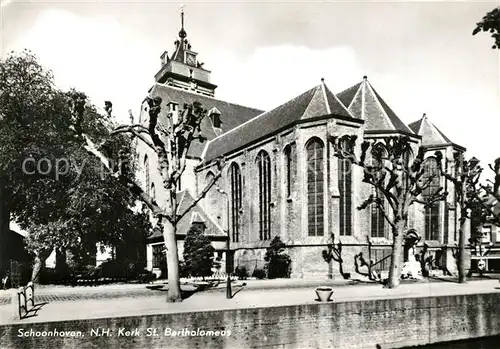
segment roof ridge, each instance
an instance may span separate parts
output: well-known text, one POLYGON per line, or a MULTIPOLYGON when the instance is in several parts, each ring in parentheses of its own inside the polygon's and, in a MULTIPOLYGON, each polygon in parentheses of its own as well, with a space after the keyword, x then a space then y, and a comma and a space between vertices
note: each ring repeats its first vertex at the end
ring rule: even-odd
POLYGON ((341 98, 342 97, 350 91, 355 90, 356 92, 351 100, 348 101, 349 105, 353 102, 352 101, 359 90, 360 88, 361 82, 359 82, 347 88, 342 91, 335 94, 336 96, 343 105, 347 108, 349 108, 349 106, 344 103, 341 98))
POLYGON ((445 143, 449 143, 452 141, 442 133, 433 122, 429 121, 428 121, 431 126, 443 140, 445 143))
MULTIPOLYGON (((314 109, 314 107, 318 107, 318 102, 320 107, 324 107, 327 114, 329 114, 328 109, 326 106, 328 104, 324 97, 325 96, 321 96, 322 92, 322 89, 320 85, 319 85, 312 89, 307 92, 311 92, 311 95, 301 116, 300 115, 300 119, 303 119, 311 116, 306 115, 309 113, 311 107, 314 113, 315 114, 317 114, 317 110, 314 109), (320 99, 319 101, 316 99, 320 99)), ((305 94, 301 94, 299 97, 303 96, 305 94)), ((282 105, 278 107, 277 108, 283 107, 282 106, 282 105)), ((319 113, 323 116, 324 114, 319 113)), ((284 103, 287 104, 288 102, 284 103)))
POLYGON ((227 135, 249 123, 258 118, 262 117, 267 114, 283 106, 288 103, 290 103, 315 89, 316 89, 320 86, 316 84, 316 86, 285 102, 272 109, 259 114, 252 118, 239 125, 228 131, 212 139, 211 141, 214 141, 227 135))
POLYGON ((444 139, 446 141, 450 143, 454 143, 439 129, 436 125, 435 127, 436 129, 444 139))
MULTIPOLYGON (((414 133, 419 134, 419 132, 416 132, 412 129, 420 122, 421 122, 422 118, 421 118, 417 120, 408 124, 407 126, 414 131, 414 133)), ((420 129, 420 125, 418 125, 419 127, 420 129)))
POLYGON ((426 119, 426 115, 425 112, 420 120, 419 128, 418 129, 418 133, 416 134, 420 135, 422 134, 422 130, 424 122, 426 119))
MULTIPOLYGON (((321 87, 324 99, 324 100, 328 114, 331 114, 331 110, 330 106, 328 102, 328 98, 326 92, 326 86, 324 82, 324 80, 322 77, 321 82, 321 87)), ((341 105, 343 106, 342 102, 341 105)))
POLYGON ((203 213, 209 221, 213 223, 216 227, 216 228, 220 229, 220 231, 224 232, 224 230, 211 216, 211 215, 206 212, 202 206, 199 206, 203 213))
MULTIPOLYGON (((360 85, 356 91, 356 94, 355 92, 354 96, 350 102, 348 107, 346 108, 350 109, 356 98, 360 92, 363 93, 363 88, 362 90, 363 85, 361 83, 360 85)), ((362 120, 363 118, 364 111, 363 109, 365 108, 362 108, 362 120)), ((362 98, 362 105, 364 104, 363 97, 362 98)))
POLYGON ((155 82, 154 86, 158 85, 159 87, 166 88, 170 88, 175 90, 184 92, 196 96, 200 96, 204 98, 210 99, 221 102, 230 104, 235 106, 242 107, 247 109, 251 109, 257 111, 264 112, 266 111, 257 108, 251 107, 236 103, 227 101, 213 97, 214 96, 203 95, 198 93, 192 92, 194 91, 184 89, 174 86, 167 85, 163 83, 161 83, 155 82))
MULTIPOLYGON (((366 112, 365 107, 366 109, 366 87, 364 86, 367 81, 366 79, 362 79, 364 80, 360 83, 360 87, 359 90, 361 94, 361 119, 366 121, 367 122, 366 112)), ((357 95, 356 93, 355 98, 357 95)), ((353 100, 354 102, 354 97, 353 100)))
POLYGON ((391 125, 393 129, 393 130, 397 130, 396 127, 387 113, 387 112, 380 101, 377 94, 369 82, 366 79, 367 88, 368 86, 369 90, 372 94, 379 108, 382 110, 383 114, 388 122, 390 126, 391 125))
MULTIPOLYGON (((326 84, 325 85, 325 93, 327 97, 327 102, 330 109, 331 109, 331 107, 330 103, 338 103, 341 108, 346 112, 349 117, 356 119, 356 118, 350 111, 334 93, 330 90, 326 84), (329 99, 329 95, 333 97, 333 100, 329 100, 332 98, 329 99)), ((330 115, 334 113, 330 111, 330 115)))
POLYGON ((178 193, 182 193, 182 195, 177 206, 177 214, 179 214, 179 211, 184 198, 187 191, 186 189, 178 193))

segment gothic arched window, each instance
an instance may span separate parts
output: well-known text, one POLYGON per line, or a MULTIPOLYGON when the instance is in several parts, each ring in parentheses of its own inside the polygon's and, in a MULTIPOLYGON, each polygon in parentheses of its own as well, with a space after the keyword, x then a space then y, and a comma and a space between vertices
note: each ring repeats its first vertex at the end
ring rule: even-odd
POLYGON ((152 199, 154 200, 152 201, 156 201, 156 194, 155 185, 153 182, 151 185, 151 194, 150 194, 152 199))
POLYGON ((309 142, 306 148, 307 154, 307 189, 308 225, 308 236, 324 236, 324 152, 324 147, 322 142, 318 139, 314 139, 309 142))
POLYGON ((270 217, 271 199, 271 170, 270 157, 264 150, 258 153, 256 161, 258 169, 259 187, 259 236, 260 240, 265 240, 270 239, 271 231, 270 233, 271 223, 270 217))
POLYGON ((145 180, 145 189, 147 194, 151 194, 149 193, 151 185, 150 180, 150 173, 148 156, 146 154, 144 157, 144 162, 145 180))
MULTIPOLYGON (((427 188, 424 189, 422 194, 425 200, 430 199, 435 192, 440 188, 440 178, 438 174, 438 167, 437 158, 431 157, 424 160, 424 174, 421 180, 422 183, 429 183, 427 188)), ((440 221, 439 217, 440 213, 440 202, 436 201, 425 208, 425 240, 438 240, 440 231, 440 221)))
POLYGON ((239 231, 240 225, 239 212, 242 207, 242 179, 241 172, 239 167, 236 163, 232 163, 230 168, 231 190, 231 201, 232 209, 231 213, 232 221, 232 242, 239 242, 239 231))
POLYGON ((286 195, 287 197, 291 197, 292 177, 292 149, 290 145, 287 145, 284 150, 285 173, 286 195))
MULTIPOLYGON (((215 186, 213 186, 207 193, 205 198, 206 202, 205 208, 207 213, 213 217, 220 219, 221 217, 220 213, 220 209, 221 205, 219 195, 215 186)), ((212 182, 215 176, 210 170, 205 177, 205 186, 212 182)), ((224 207, 226 206, 221 206, 224 207)))
POLYGON ((409 174, 411 170, 413 155, 411 148, 407 148, 404 152, 402 156, 401 163, 402 161, 402 169, 401 182, 402 180, 401 187, 403 192, 406 192, 407 189, 410 184, 409 181, 409 174))
MULTIPOLYGON (((371 204, 371 237, 385 237, 385 219, 384 214, 381 208, 376 204, 371 204)), ((371 156, 371 165, 374 169, 373 168, 374 173, 378 173, 383 165, 383 159, 386 154, 386 150, 384 146, 380 143, 375 145, 372 149, 371 156)), ((384 197, 382 193, 377 188, 373 187, 372 191, 372 195, 378 200, 382 200, 382 205, 384 205, 384 197)))
MULTIPOLYGON (((340 235, 352 235, 352 163, 347 159, 338 158, 338 183, 340 199, 339 202, 339 217, 340 235)), ((352 150, 349 141, 344 137, 342 148, 349 152, 352 150)))

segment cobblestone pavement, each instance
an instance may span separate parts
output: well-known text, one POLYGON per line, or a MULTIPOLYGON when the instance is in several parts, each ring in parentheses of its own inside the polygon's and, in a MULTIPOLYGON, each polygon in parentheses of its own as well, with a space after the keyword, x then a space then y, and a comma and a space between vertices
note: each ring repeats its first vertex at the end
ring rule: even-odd
MULTIPOLYGON (((180 303, 165 303, 165 292, 153 291, 146 297, 142 296, 115 298, 101 298, 82 300, 78 302, 50 302, 42 307, 36 316, 18 320, 10 306, 0 306, 0 325, 12 323, 23 323, 74 320, 96 318, 108 318, 122 316, 139 316, 159 314, 248 308, 271 307, 301 304, 317 303, 314 288, 268 289, 264 290, 235 287, 233 291, 233 298, 227 300, 223 292, 200 292, 194 294, 180 303)), ((358 285, 334 288, 333 302, 342 302, 375 299, 406 298, 468 294, 489 293, 500 293, 499 280, 485 280, 483 281, 472 281, 466 284, 443 282, 404 284, 395 289, 388 289, 376 284, 365 286, 358 285)), ((108 296, 114 293, 110 292, 108 296)))
MULTIPOLYGON (((93 287, 89 286, 83 287, 43 287, 36 290, 36 298, 37 302, 55 302, 106 299, 110 299, 128 297, 155 297, 163 294, 161 290, 149 289, 154 285, 138 284, 115 284, 103 286, 93 287)), ((317 280, 295 279, 276 279, 272 280, 251 280, 233 281, 233 287, 244 284, 246 289, 266 290, 267 289, 291 289, 309 287, 315 287, 319 285, 328 285, 337 287, 342 286, 366 286, 373 285, 373 282, 358 281, 352 280, 317 280)), ((423 283, 448 282, 455 283, 456 277, 439 278, 420 280, 407 280, 401 282, 404 284, 423 283)), ((0 296, 0 306, 10 304, 13 294, 8 291, 1 291, 0 296)), ((225 284, 223 281, 219 286, 205 291, 206 292, 225 292, 225 284)), ((475 277, 468 280, 481 280, 475 277)), ((495 276, 490 279, 496 280, 499 277, 495 276)), ((183 288, 188 286, 183 284, 183 288)))
MULTIPOLYGON (((158 291, 147 289, 143 290, 130 290, 119 292, 98 292, 94 291, 88 292, 68 293, 48 294, 36 294, 36 301, 40 303, 51 302, 74 301, 86 300, 99 299, 111 299, 125 297, 140 297, 157 296, 161 293, 158 291)), ((0 300, 0 305, 5 305, 11 303, 11 297, 2 297, 0 300)))
MULTIPOLYGON (((41 287, 35 290, 35 301, 40 303, 51 302, 78 301, 84 300, 107 299, 111 299, 127 297, 152 297, 164 294, 163 290, 156 289, 154 285, 120 284, 97 287, 41 287)), ((12 289, 3 291, 0 295, 0 306, 11 304, 12 296, 16 291, 12 289)), ((163 285, 157 285, 160 287, 163 285)))

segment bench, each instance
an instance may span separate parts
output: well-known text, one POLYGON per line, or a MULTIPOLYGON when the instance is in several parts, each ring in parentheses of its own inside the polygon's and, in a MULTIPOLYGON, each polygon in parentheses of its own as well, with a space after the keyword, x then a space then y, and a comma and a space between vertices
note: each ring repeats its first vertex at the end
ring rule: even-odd
POLYGON ((39 309, 35 305, 35 290, 33 282, 28 282, 27 286, 23 286, 19 288, 17 292, 18 302, 18 310, 20 319, 26 317, 31 311, 35 311, 39 309))

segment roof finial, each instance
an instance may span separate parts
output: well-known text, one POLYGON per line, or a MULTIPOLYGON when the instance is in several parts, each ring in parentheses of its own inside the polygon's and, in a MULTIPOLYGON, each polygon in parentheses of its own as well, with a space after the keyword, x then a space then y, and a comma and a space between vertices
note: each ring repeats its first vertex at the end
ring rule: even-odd
POLYGON ((324 80, 325 80, 322 76, 321 80, 322 84, 324 84, 324 80))
POLYGON ((424 112, 422 118, 428 118, 426 116, 426 112, 425 114, 424 112))
POLYGON ((183 39, 187 36, 187 34, 184 28, 184 5, 182 5, 180 6, 181 20, 181 29, 179 33, 179 37, 183 39))
POLYGON ((367 75, 364 75, 363 78, 364 81, 368 80, 367 79, 367 75))

